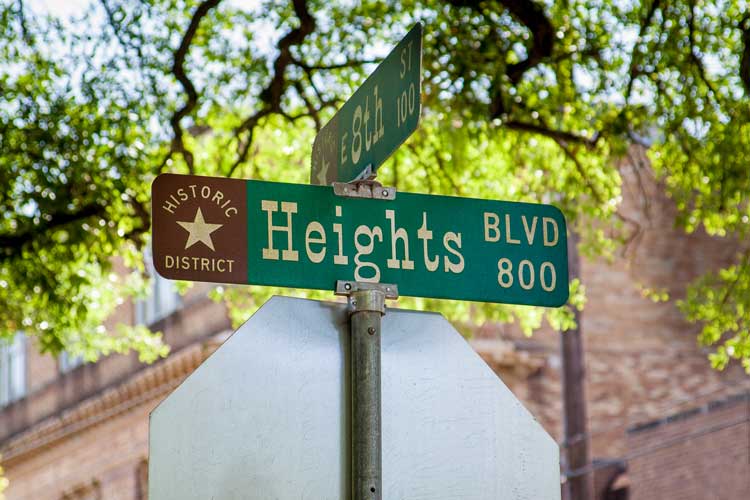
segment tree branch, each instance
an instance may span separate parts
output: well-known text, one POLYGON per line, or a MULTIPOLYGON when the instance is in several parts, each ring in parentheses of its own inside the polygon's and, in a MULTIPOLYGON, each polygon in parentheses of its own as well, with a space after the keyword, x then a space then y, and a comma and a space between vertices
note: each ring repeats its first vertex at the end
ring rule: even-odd
POLYGON ((642 226, 634 219, 625 215, 618 210, 614 212, 614 215, 623 222, 629 224, 633 227, 633 231, 626 237, 623 243, 622 255, 625 256, 633 243, 636 248, 637 246, 637 241, 640 241, 640 237, 642 233, 642 226))
POLYGON ((650 26, 657 9, 660 8, 661 0, 653 0, 645 17, 641 22, 638 37, 633 47, 629 69, 629 78, 625 93, 625 102, 628 103, 631 94, 634 81, 639 75, 637 55, 638 48, 642 42, 646 32, 650 26))
POLYGON ((278 42, 279 54, 274 62, 274 75, 271 81, 261 94, 261 100, 273 108, 277 108, 280 106, 281 96, 285 88, 286 81, 285 76, 285 71, 288 65, 294 61, 291 51, 292 46, 300 45, 308 35, 314 31, 315 27, 315 20, 307 9, 307 5, 306 0, 293 0, 294 11, 300 20, 300 26, 292 30, 278 42))
MULTIPOLYGON (((644 215, 648 221, 652 221, 651 208, 651 201, 646 189, 641 171, 643 168, 645 170, 648 160, 640 158, 636 158, 633 152, 633 148, 628 148, 627 153, 626 153, 630 161, 630 165, 636 179, 641 199, 641 204, 644 215)), ((638 148, 639 156, 644 157, 646 148, 642 146, 640 150, 638 148)))
MULTIPOLYGON (((505 74, 513 85, 518 84, 526 71, 532 68, 551 56, 554 44, 554 28, 551 22, 547 17, 542 7, 532 0, 500 0, 500 4, 518 21, 526 27, 531 33, 532 43, 527 49, 528 55, 526 59, 509 65, 505 69, 505 74)), ((492 119, 502 116, 505 112, 505 107, 503 101, 503 94, 500 84, 500 78, 492 83, 492 99, 490 105, 490 118, 492 119)), ((473 0, 446 0, 452 5, 459 7, 469 7, 480 13, 485 14, 480 2, 473 0)))
POLYGON ((572 133, 558 130, 550 129, 545 126, 514 120, 504 122, 506 127, 515 130, 539 134, 553 139, 558 142, 563 142, 566 144, 580 144, 589 149, 595 147, 599 139, 599 135, 597 134, 590 138, 583 137, 572 133))
POLYGON ((742 83, 745 89, 746 95, 750 96, 750 12, 744 16, 739 25, 742 32, 743 51, 741 55, 740 64, 740 75, 742 83))
POLYGON ((98 203, 91 203, 83 206, 75 212, 61 212, 53 214, 45 223, 37 225, 31 229, 13 234, 6 234, 0 235, 0 260, 4 260, 19 255, 25 245, 39 236, 64 225, 91 217, 96 216, 100 216, 105 213, 106 207, 98 203))
POLYGON ((513 85, 517 84, 527 70, 537 65, 545 58, 551 56, 554 43, 554 27, 546 16, 542 7, 531 0, 501 0, 500 3, 509 11, 511 15, 523 24, 532 32, 532 45, 528 50, 527 58, 517 63, 508 66, 506 73, 513 85))
POLYGON ((245 161, 253 141, 254 130, 261 119, 271 113, 271 110, 263 108, 246 119, 236 130, 234 135, 238 140, 238 153, 237 158, 226 173, 226 177, 231 177, 239 166, 245 161), (240 139, 240 135, 244 132, 247 132, 247 137, 243 140, 240 139))
POLYGON ((305 104, 308 111, 309 116, 313 118, 317 132, 321 131, 322 125, 318 112, 308 98, 301 83, 298 81, 294 81, 294 87, 298 94, 305 104))
POLYGON ((587 176, 584 169, 577 156, 573 153, 565 142, 561 140, 557 140, 555 141, 565 154, 572 162, 581 178, 591 192, 594 198, 599 205, 604 205, 604 200, 594 185, 587 176))
POLYGON ((27 25, 25 13, 25 8, 23 0, 17 0, 17 5, 19 20, 20 25, 23 39, 27 44, 31 45, 33 41, 32 37, 27 25))
MULTIPOLYGON (((433 156, 437 164, 438 170, 446 181, 447 180, 457 195, 463 196, 463 192, 460 186, 455 181, 452 176, 448 172, 444 159, 440 155, 440 146, 433 140, 428 140, 429 144, 433 150, 433 156)), ((432 176, 430 170, 433 170, 429 167, 434 163, 421 161, 421 157, 418 149, 414 142, 409 142, 407 146, 419 160, 428 176, 431 180, 432 176)))
POLYGON ((702 61, 695 51, 695 0, 690 0, 689 3, 688 28, 689 34, 689 45, 690 43, 689 51, 690 59, 698 70, 698 73, 701 79, 715 98, 718 97, 713 85, 707 77, 704 65, 702 61))
POLYGON ((124 239, 134 241, 138 246, 139 244, 138 237, 148 232, 151 228, 151 218, 149 213, 145 206, 134 198, 130 198, 130 203, 137 217, 141 222, 141 226, 133 229, 124 235, 124 239))
POLYGON ((184 68, 184 62, 191 43, 196 33, 202 18, 206 16, 210 10, 219 4, 222 0, 204 0, 197 8, 178 48, 174 55, 172 72, 180 83, 187 96, 187 101, 181 108, 177 110, 170 120, 174 136, 172 142, 172 150, 182 154, 188 166, 190 173, 194 173, 194 162, 192 153, 186 148, 183 142, 183 131, 180 123, 181 119, 190 113, 197 104, 198 95, 196 89, 186 74, 184 68))
POLYGON ((596 60, 600 60, 602 51, 601 47, 593 46, 589 46, 581 50, 576 50, 576 51, 560 53, 550 58, 549 62, 552 64, 557 64, 564 61, 571 59, 575 57, 588 57, 592 58, 596 60))
POLYGON ((743 252, 741 257, 742 261, 736 276, 734 280, 730 283, 725 292, 720 302, 723 307, 727 302, 734 288, 744 272, 745 272, 747 267, 750 262, 750 247, 743 252))
POLYGON ((113 12, 107 0, 99 0, 104 10, 111 28, 120 45, 125 49, 128 48, 135 50, 141 60, 143 57, 142 52, 140 47, 126 41, 122 36, 120 23, 114 19, 114 12, 113 12))
POLYGON ((329 70, 347 68, 365 65, 366 64, 374 64, 382 62, 382 59, 360 60, 352 60, 337 64, 324 65, 320 64, 311 65, 299 60, 295 58, 292 58, 292 62, 308 73, 313 70, 329 70))
POLYGON ((295 62, 291 50, 292 46, 301 45, 306 37, 314 31, 316 24, 314 19, 308 10, 306 0, 292 0, 295 12, 300 21, 300 26, 293 29, 278 42, 279 53, 273 65, 274 70, 273 77, 265 89, 261 92, 260 99, 264 104, 262 108, 247 118, 235 129, 234 137, 239 139, 241 134, 247 133, 245 140, 240 140, 238 144, 238 154, 237 158, 226 175, 231 176, 239 165, 245 161, 252 142, 254 129, 262 118, 272 113, 282 113, 281 106, 281 98, 287 86, 285 72, 287 67, 295 62))

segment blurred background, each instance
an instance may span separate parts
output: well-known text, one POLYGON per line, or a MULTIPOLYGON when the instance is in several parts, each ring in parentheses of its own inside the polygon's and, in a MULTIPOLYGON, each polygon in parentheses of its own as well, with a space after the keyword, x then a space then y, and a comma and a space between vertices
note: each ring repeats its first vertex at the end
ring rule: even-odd
POLYGON ((562 496, 569 499, 737 499, 750 492, 750 9, 742 0, 546 1, 538 0, 361 2, 194 0, 0 0, 0 493, 8 499, 147 499, 148 413, 274 293, 332 300, 331 293, 173 282, 155 275, 150 255, 150 183, 163 172, 309 183, 312 139, 417 20, 424 24, 421 122, 417 131, 378 171, 378 181, 402 191, 555 204, 564 211, 569 228, 570 303, 559 309, 401 298, 396 306, 442 312, 560 445, 562 496))

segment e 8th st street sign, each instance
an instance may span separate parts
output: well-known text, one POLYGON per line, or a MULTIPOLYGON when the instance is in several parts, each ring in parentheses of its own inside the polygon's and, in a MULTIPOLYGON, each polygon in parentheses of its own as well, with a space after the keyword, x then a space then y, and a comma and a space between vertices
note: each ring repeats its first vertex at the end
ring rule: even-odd
POLYGON ((392 201, 335 196, 332 187, 168 174, 161 174, 152 184, 153 252, 155 269, 166 278, 187 280, 334 290, 337 280, 398 284, 400 295, 559 307, 568 299, 566 227, 562 212, 549 205, 401 193, 392 201))
POLYGON ((316 136, 313 146, 311 172, 311 184, 328 185, 335 181, 348 182, 374 174, 378 168, 416 129, 419 121, 421 106, 422 24, 417 23, 316 136))

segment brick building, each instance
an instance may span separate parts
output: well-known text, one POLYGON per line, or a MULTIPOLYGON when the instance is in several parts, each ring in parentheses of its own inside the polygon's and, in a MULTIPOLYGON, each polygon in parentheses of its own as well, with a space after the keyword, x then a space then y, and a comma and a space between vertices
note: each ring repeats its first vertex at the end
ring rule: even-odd
POLYGON ((750 446, 750 391, 719 399, 649 422, 643 423, 628 430, 628 463, 630 476, 639 480, 632 482, 632 498, 702 498, 735 499, 746 498, 750 492, 750 457, 748 453, 750 446))
MULTIPOLYGON (((624 181, 622 211, 641 227, 633 243, 614 262, 582 261, 582 276, 589 298, 583 318, 587 379, 587 393, 593 465, 582 471, 563 471, 563 475, 593 474, 599 499, 745 499, 750 488, 750 378, 736 365, 723 372, 713 371, 695 341, 697 328, 683 321, 673 302, 654 303, 641 295, 639 284, 668 289, 677 298, 690 280, 732 258, 736 245, 701 234, 686 235, 674 227, 675 209, 648 173, 642 154, 635 150, 621 168, 624 181)), ((123 304, 112 321, 144 322, 163 332, 172 349, 170 357, 146 367, 133 356, 111 356, 89 365, 63 355, 57 359, 36 353, 33 343, 22 338, 0 350, 0 452, 10 485, 6 493, 8 500, 143 499, 147 498, 148 418, 149 411, 207 357, 231 332, 226 310, 206 297, 207 287, 197 286, 185 297, 178 298, 165 280, 157 279, 153 296, 143 304, 123 304)), ((553 436, 561 440, 561 420, 559 334, 546 328, 527 339, 512 325, 480 325, 471 343, 553 436)))

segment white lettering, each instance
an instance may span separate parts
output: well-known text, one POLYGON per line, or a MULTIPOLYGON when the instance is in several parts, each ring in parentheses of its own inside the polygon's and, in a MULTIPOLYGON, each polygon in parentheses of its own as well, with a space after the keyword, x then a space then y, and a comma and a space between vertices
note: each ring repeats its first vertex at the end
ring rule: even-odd
POLYGON ((528 260, 522 260, 519 265, 518 272, 519 283, 522 288, 526 290, 531 289, 534 285, 534 268, 532 263, 528 260), (527 281, 524 280, 524 267, 528 268, 529 280, 527 281))
POLYGON ((540 280, 543 290, 549 292, 553 291, 556 285, 556 271, 554 265, 550 262, 544 262, 540 268, 540 280), (545 269, 550 269, 550 280, 548 283, 545 278, 545 269))
POLYGON ((499 241, 500 237, 499 227, 499 218, 496 214, 489 212, 484 212, 484 242, 495 242, 499 241), (494 231, 494 236, 490 236, 490 231, 494 231), (494 222, 490 222, 491 219, 494 222))
POLYGON ((511 235, 510 214, 506 214, 505 217, 506 240, 507 243, 512 244, 520 244, 520 240, 516 239, 513 239, 511 235))
POLYGON ((357 252, 354 258, 355 266, 354 276, 356 281, 379 283, 380 275, 380 270, 378 266, 371 262, 362 262, 360 256, 366 256, 371 254, 374 249, 374 241, 376 237, 382 242, 382 230, 378 227, 370 228, 364 225, 359 225, 355 231, 354 236, 354 241, 357 252), (363 276, 360 271, 365 268, 371 268, 374 276, 368 277, 363 276), (365 245, 360 244, 360 236, 365 236, 369 238, 369 242, 365 245))
POLYGON ((555 246, 558 242, 558 228, 557 223, 553 218, 544 217, 542 221, 543 223, 543 232, 544 246, 555 246), (548 226, 551 224, 554 236, 551 239, 549 236, 548 226))
POLYGON ((318 221, 314 221, 308 224, 305 235, 305 240, 306 252, 309 260, 315 263, 320 263, 325 258, 326 252, 326 234, 322 225, 318 221), (320 244, 324 245, 321 249, 316 252, 311 249, 311 244, 320 244), (313 231, 319 235, 315 237, 312 237, 313 231))
POLYGON ((522 221, 527 239, 528 244, 531 246, 533 243, 535 236, 535 230, 537 223, 538 217, 534 216, 532 220, 531 228, 528 227, 526 216, 522 216, 522 221))
POLYGON ((444 236, 443 243, 446 250, 458 258, 458 262, 456 264, 451 262, 448 256, 444 256, 444 272, 452 272, 457 274, 461 273, 464 269, 465 264, 463 255, 457 250, 461 248, 461 233, 446 232, 444 236), (452 242, 456 244, 456 249, 452 248, 448 243, 452 242))
POLYGON ((163 204, 163 209, 167 211, 172 214, 174 214, 174 209, 176 209, 178 207, 167 200, 164 206, 163 204))
MULTIPOLYGON (((334 264, 341 265, 348 265, 348 256, 343 254, 343 233, 342 224, 336 222, 333 226, 333 231, 337 234, 338 244, 338 253, 334 257, 334 264)), ((341 217, 342 213, 342 207, 337 205, 335 211, 337 217, 341 217)))
POLYGON ((428 244, 433 237, 433 232, 427 229, 427 216, 426 212, 423 212, 423 223, 417 233, 418 239, 423 240, 424 260, 425 265, 428 271, 433 272, 438 269, 440 259, 436 255, 433 260, 429 257, 428 244))
POLYGON ((273 213, 278 211, 278 202, 271 200, 261 200, 261 209, 267 212, 268 216, 267 222, 268 232, 268 247, 262 249, 262 258, 268 260, 279 260, 279 251, 274 249, 273 240, 273 231, 287 232, 287 249, 282 251, 282 260, 287 261, 298 261, 299 257, 297 251, 293 250, 292 231, 292 214, 297 213, 297 203, 291 202, 281 202, 281 210, 287 214, 287 226, 279 226, 273 225, 273 213))
POLYGON ((406 270, 414 270, 414 262, 409 259, 409 242, 407 232, 403 227, 396 230, 395 219, 395 211, 389 209, 385 211, 386 218, 391 221, 391 239, 392 251, 391 258, 387 260, 387 268, 398 269, 402 267, 406 270), (400 240, 403 242, 404 250, 404 259, 400 261, 397 257, 397 241, 400 240))

